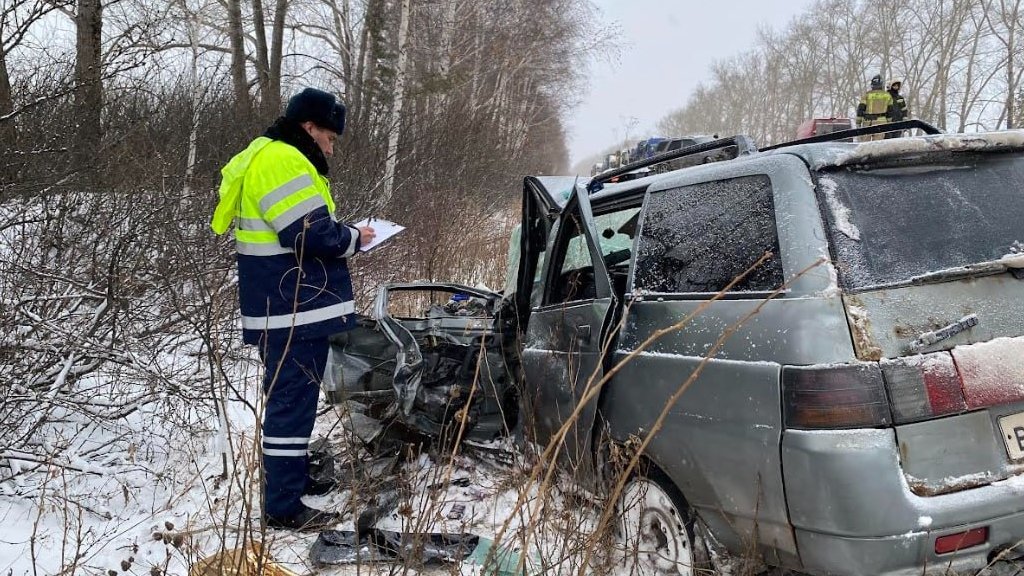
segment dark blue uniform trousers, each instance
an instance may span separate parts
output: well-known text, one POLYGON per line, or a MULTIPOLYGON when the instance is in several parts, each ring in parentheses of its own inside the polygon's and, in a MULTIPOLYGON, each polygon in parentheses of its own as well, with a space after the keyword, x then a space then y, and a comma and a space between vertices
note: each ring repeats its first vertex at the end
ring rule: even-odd
POLYGON ((288 517, 300 512, 303 506, 300 499, 305 489, 308 477, 308 447, 316 416, 316 408, 330 344, 326 338, 309 340, 292 340, 286 349, 284 343, 270 342, 260 351, 266 370, 264 381, 264 392, 267 396, 263 427, 262 449, 265 474, 265 497, 264 514, 279 518, 288 517))

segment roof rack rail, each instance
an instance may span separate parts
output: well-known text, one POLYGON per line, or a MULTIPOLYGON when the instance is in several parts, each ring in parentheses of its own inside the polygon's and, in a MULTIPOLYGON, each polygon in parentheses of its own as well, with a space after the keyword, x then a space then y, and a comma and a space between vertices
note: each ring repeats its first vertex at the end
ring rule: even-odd
POLYGON ((841 140, 857 136, 913 129, 920 129, 929 135, 942 134, 940 129, 931 124, 919 119, 911 119, 903 121, 883 124, 867 127, 844 130, 781 143, 763 148, 763 151, 803 144, 841 140))
POLYGON ((597 175, 588 182, 587 189, 589 193, 595 193, 603 188, 604 183, 616 177, 633 171, 642 168, 658 164, 663 162, 732 146, 737 146, 737 155, 746 155, 757 151, 757 147, 749 136, 743 135, 737 135, 731 137, 700 143, 661 154, 626 165, 608 172, 597 175))

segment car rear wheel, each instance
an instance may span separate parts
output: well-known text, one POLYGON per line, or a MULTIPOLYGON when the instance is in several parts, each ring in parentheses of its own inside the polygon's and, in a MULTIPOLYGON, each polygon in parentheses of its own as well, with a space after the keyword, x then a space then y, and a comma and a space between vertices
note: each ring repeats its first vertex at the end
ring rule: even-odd
POLYGON ((657 471, 651 471, 656 473, 636 477, 628 482, 623 491, 621 502, 621 534, 625 551, 625 567, 629 573, 638 576, 691 576, 708 573, 707 554, 701 541, 694 536, 693 521, 686 505, 678 491, 665 476, 657 471))

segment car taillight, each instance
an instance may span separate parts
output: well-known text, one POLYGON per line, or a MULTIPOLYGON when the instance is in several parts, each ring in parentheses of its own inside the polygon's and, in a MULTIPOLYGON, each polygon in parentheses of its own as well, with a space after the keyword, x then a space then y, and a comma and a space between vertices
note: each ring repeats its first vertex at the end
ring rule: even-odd
POLYGON ((921 421, 930 418, 966 412, 967 408, 962 390, 962 384, 952 357, 946 352, 913 356, 894 360, 884 360, 880 363, 885 382, 889 392, 894 421, 899 424, 921 421))
POLYGON ((785 424, 789 428, 818 429, 837 429, 887 426, 892 422, 880 370, 876 364, 841 364, 800 367, 785 366, 782 373, 785 424))
POLYGON ((988 407, 1024 401, 1024 337, 998 338, 987 342, 957 347, 952 350, 952 354, 962 378, 964 395, 967 406, 971 409, 988 407))
POLYGON ((943 536, 936 538, 934 549, 936 554, 944 554, 977 546, 986 542, 988 538, 988 527, 986 526, 962 532, 943 536))

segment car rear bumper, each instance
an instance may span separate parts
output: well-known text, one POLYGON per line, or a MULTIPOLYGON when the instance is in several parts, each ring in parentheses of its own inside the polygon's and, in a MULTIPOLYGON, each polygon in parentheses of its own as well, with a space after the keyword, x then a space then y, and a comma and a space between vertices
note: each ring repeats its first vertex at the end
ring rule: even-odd
MULTIPOLYGON (((796 529, 795 534, 805 572, 812 574, 827 574, 841 576, 918 576, 925 574, 975 573, 989 564, 989 558, 1001 550, 999 543, 1019 542, 1024 531, 1024 513, 1016 513, 986 522, 933 531, 913 531, 900 535, 876 538, 860 538, 831 535, 796 529), (989 527, 989 542, 963 551, 940 555, 934 553, 935 538, 964 531, 982 526, 989 527)), ((1004 558, 1011 559, 1024 552, 1022 544, 1004 558)))
POLYGON ((978 569, 986 565, 990 553, 1004 545, 1013 545, 1024 540, 1024 483, 1019 478, 943 495, 924 497, 913 494, 902 472, 894 433, 891 429, 870 430, 823 431, 786 430, 783 437, 783 471, 788 507, 804 570, 814 574, 859 575, 884 575, 921 574, 924 567, 935 567, 940 572, 948 566, 958 570, 978 569), (934 552, 936 538, 984 526, 989 528, 988 542, 966 550, 939 555, 934 552))

